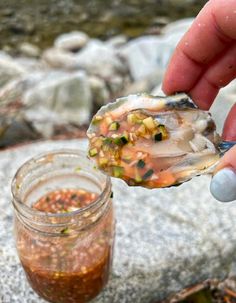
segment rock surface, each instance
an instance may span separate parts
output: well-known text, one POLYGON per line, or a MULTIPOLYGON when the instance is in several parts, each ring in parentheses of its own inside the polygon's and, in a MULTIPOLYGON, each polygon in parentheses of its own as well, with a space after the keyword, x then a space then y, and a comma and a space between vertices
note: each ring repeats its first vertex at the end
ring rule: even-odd
POLYGON ((37 46, 30 43, 25 42, 23 43, 19 46, 19 49, 21 53, 22 54, 29 57, 39 57, 40 53, 40 49, 37 46))
POLYGON ((156 69, 163 69, 167 64, 170 55, 170 51, 166 55, 168 45, 164 42, 162 38, 155 36, 148 36, 146 37, 142 37, 132 40, 126 45, 121 49, 120 53, 126 60, 128 64, 131 75, 134 82, 145 78, 156 71, 156 69), (166 54, 165 58, 168 60, 163 60, 164 58, 163 54, 166 54))
POLYGON ((93 101, 96 105, 101 106, 105 104, 109 99, 109 92, 106 86, 106 84, 104 80, 98 77, 94 76, 90 76, 89 81, 90 86, 93 96, 93 101))
POLYGON ((89 41, 89 43, 80 51, 76 57, 78 66, 86 70, 89 74, 97 75, 103 78, 108 79, 112 77, 118 73, 122 73, 126 71, 126 69, 124 65, 119 59, 116 55, 115 50, 111 47, 108 46, 104 43, 98 40, 93 39, 89 41))
POLYGON ((194 19, 192 18, 187 18, 185 19, 184 19, 173 22, 170 23, 163 28, 162 33, 166 35, 176 33, 183 33, 187 31, 193 22, 194 19))
POLYGON ((49 67, 53 68, 68 69, 74 69, 76 66, 76 60, 75 55, 66 51, 62 49, 56 48, 50 48, 46 50, 45 50, 43 54, 42 55, 42 61, 46 63, 49 67))
POLYGON ((88 35, 86 33, 77 31, 74 31, 72 32, 60 35, 54 42, 54 46, 57 48, 62 49, 66 51, 73 51, 71 52, 77 51, 86 45, 89 39, 88 35))
POLYGON ((0 52, 0 87, 4 85, 9 81, 13 79, 21 76, 25 74, 26 72, 26 71, 23 66, 14 61, 14 59, 3 52, 0 52))
POLYGON ((146 78, 152 74, 156 72, 163 73, 166 68, 173 51, 180 39, 188 29, 192 23, 193 19, 184 19, 170 24, 163 30, 164 36, 159 36, 153 35, 141 37, 132 40, 125 45, 118 51, 126 60, 132 77, 134 81, 138 81, 146 78))
MULTIPOLYGON (((116 241, 113 271, 109 284, 99 297, 93 303, 147 303, 156 302, 188 286, 202 281, 209 278, 225 278, 235 266, 236 256, 236 240, 235 225, 236 203, 224 204, 216 202, 210 195, 208 188, 210 178, 206 176, 197 178, 177 188, 161 190, 147 190, 139 188, 128 188, 122 181, 113 180, 114 200, 116 209, 117 223, 116 241)), ((14 242, 12 235, 12 216, 13 212, 10 202, 10 182, 17 168, 25 161, 40 152, 61 148, 86 148, 86 140, 76 140, 72 141, 45 142, 27 145, 17 149, 12 149, 1 152, 0 163, 0 178, 1 182, 0 217, 1 226, 0 231, 0 284, 1 288, 0 303, 45 303, 31 289, 27 283, 15 251, 14 242)))
POLYGON ((86 124, 89 122, 92 105, 91 92, 87 75, 82 71, 79 71, 70 73, 62 72, 54 72, 48 73, 40 83, 25 93, 22 98, 24 103, 30 105, 29 109, 24 112, 28 120, 33 122, 37 129, 47 137, 53 134, 51 130, 55 124, 69 123, 86 124))
POLYGON ((119 36, 115 36, 107 40, 106 43, 109 46, 115 48, 120 47, 126 44, 128 40, 128 38, 124 35, 117 35, 119 36))

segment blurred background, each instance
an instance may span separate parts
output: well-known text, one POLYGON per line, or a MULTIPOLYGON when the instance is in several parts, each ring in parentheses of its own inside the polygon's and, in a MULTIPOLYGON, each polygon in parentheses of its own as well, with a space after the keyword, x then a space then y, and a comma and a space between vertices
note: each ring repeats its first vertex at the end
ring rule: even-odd
POLYGON ((17 47, 24 41, 34 43, 42 49, 50 47, 57 36, 65 32, 69 32, 75 30, 80 30, 86 32, 90 37, 94 37, 102 39, 107 39, 115 35, 124 34, 131 38, 146 34, 157 33, 166 24, 177 19, 195 16, 207 1, 205 0, 49 0, 1 0, 0 7, 0 17, 1 22, 0 43, 1 48, 11 49, 12 53, 17 53, 17 47))
POLYGON ((207 1, 202 0, 63 0, 0 0, 0 7, 0 148, 24 142, 48 138, 71 138, 85 136, 85 132, 92 115, 100 106, 117 97, 131 93, 146 92, 156 94, 160 93, 160 86, 162 78, 170 57, 178 41, 190 26, 193 19, 207 1))

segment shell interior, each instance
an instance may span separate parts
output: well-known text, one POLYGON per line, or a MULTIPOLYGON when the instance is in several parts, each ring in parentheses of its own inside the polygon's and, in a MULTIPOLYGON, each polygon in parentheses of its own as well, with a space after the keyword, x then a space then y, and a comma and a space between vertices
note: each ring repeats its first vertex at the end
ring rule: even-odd
POLYGON ((95 160, 99 168, 111 176, 121 178, 130 185, 152 188, 166 187, 183 183, 193 177, 209 171, 209 168, 217 162, 219 158, 219 151, 218 146, 220 138, 216 131, 215 124, 209 112, 198 109, 192 101, 185 93, 167 97, 158 97, 145 94, 139 95, 132 95, 119 99, 115 102, 102 107, 93 118, 87 133, 89 140, 89 156, 95 160))

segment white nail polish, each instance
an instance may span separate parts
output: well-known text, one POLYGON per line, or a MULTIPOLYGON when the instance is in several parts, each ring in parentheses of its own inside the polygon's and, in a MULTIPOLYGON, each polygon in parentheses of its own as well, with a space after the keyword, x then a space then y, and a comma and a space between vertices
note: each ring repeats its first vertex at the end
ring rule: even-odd
POLYGON ((230 202, 236 200, 236 172, 232 169, 228 168, 224 168, 215 174, 215 175, 212 179, 210 187, 210 190, 213 196, 218 200, 222 202, 230 202))

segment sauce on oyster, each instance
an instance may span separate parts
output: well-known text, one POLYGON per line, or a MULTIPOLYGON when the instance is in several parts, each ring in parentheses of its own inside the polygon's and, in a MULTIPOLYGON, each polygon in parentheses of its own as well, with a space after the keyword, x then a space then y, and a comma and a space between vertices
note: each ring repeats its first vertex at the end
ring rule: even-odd
POLYGON ((89 138, 89 157, 94 158, 99 168, 111 176, 123 179, 126 183, 132 186, 143 186, 149 188, 155 188, 166 187, 180 184, 196 176, 206 172, 213 165, 218 161, 220 152, 218 145, 220 141, 220 137, 216 132, 215 124, 211 116, 208 112, 198 109, 188 96, 183 94, 167 97, 156 97, 145 94, 139 95, 131 95, 127 97, 118 99, 116 102, 103 106, 93 118, 87 134, 89 138))

